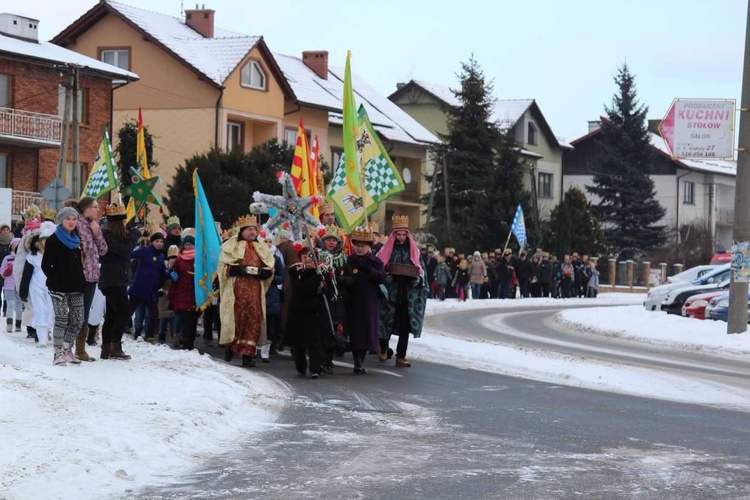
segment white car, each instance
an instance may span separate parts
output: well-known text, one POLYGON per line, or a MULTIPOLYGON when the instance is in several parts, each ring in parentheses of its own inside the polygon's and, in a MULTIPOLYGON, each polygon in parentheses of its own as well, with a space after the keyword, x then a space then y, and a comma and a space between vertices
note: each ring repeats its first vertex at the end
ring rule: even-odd
MULTIPOLYGON (((693 285, 702 285, 707 284, 709 279, 720 276, 724 272, 728 273, 730 268, 730 264, 726 264, 717 267, 697 279, 692 281, 671 283, 652 288, 648 293, 646 300, 644 302, 645 309, 650 311, 661 310, 661 306, 668 293, 673 290, 693 285)), ((721 276, 718 280, 721 281, 721 276)))
POLYGON ((667 284, 682 282, 689 282, 701 277, 720 266, 721 265, 698 265, 673 276, 667 277, 667 284))

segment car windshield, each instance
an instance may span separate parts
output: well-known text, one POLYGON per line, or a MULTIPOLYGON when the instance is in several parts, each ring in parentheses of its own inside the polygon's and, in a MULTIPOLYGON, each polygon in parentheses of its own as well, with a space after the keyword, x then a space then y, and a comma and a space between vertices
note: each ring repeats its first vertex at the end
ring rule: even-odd
POLYGON ((698 285, 703 285, 708 284, 709 280, 713 279, 713 283, 721 282, 728 278, 730 270, 729 265, 725 265, 710 272, 700 278, 692 281, 691 284, 698 285))

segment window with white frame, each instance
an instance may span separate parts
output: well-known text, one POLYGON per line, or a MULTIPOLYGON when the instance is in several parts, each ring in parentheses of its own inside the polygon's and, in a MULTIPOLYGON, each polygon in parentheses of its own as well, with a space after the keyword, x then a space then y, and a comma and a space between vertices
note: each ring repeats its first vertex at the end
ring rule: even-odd
POLYGON ((0 108, 9 108, 11 104, 11 76, 7 75, 0 74, 0 108))
POLYGON ((533 122, 528 122, 527 143, 533 145, 538 145, 538 130, 536 126, 533 122))
POLYGON ((293 148, 296 146, 297 130, 293 129, 285 129, 284 134, 284 141, 288 147, 292 147, 293 148))
POLYGON ((683 204, 695 204, 694 197, 694 182, 684 181, 684 193, 683 204))
POLYGON ((236 151, 243 152, 243 124, 238 122, 233 122, 229 121, 227 124, 227 151, 230 152, 236 151))
POLYGON ((260 90, 266 90, 266 76, 265 72, 259 63, 256 61, 251 60, 241 69, 241 85, 247 87, 260 90))
POLYGON ((108 64, 115 66, 124 70, 130 70, 130 64, 129 49, 104 49, 100 51, 100 60, 108 64))
POLYGON ((538 176, 537 196, 541 198, 552 198, 552 184, 553 174, 540 172, 538 176))

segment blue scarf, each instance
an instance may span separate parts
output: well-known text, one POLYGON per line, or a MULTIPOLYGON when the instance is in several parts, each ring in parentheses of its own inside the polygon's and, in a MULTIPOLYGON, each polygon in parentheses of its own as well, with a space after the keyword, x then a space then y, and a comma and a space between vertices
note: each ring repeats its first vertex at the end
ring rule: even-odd
POLYGON ((75 249, 79 248, 80 244, 80 239, 75 231, 69 233, 63 228, 62 224, 57 226, 55 233, 58 238, 67 248, 71 249, 75 249))

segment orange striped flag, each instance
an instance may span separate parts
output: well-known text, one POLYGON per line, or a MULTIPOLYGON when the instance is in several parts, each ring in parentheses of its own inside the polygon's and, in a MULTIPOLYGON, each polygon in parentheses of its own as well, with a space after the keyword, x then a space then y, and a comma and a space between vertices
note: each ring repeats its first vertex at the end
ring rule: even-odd
POLYGON ((304 192, 309 192, 309 186, 304 186, 303 183, 309 183, 309 174, 310 156, 307 138, 302 119, 300 119, 297 136, 293 162, 290 173, 297 194, 301 196, 308 196, 308 194, 301 194, 304 192))
MULTIPOLYGON (((313 140, 309 158, 310 158, 309 167, 309 196, 318 196, 323 192, 322 185, 322 175, 320 174, 319 163, 319 144, 317 134, 313 140)), ((316 204, 311 207, 310 213, 315 217, 319 219, 319 214, 318 205, 316 204)))

